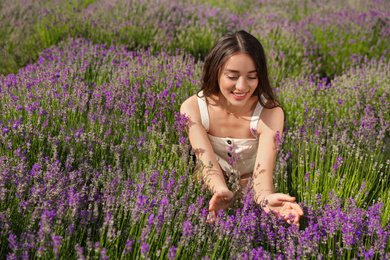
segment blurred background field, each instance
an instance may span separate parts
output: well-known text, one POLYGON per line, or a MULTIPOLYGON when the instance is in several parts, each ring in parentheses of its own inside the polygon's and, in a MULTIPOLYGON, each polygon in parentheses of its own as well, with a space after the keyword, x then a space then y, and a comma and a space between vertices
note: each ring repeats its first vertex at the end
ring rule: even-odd
POLYGON ((158 259, 190 258, 203 259, 285 259, 308 258, 317 259, 390 258, 389 228, 390 166, 390 5, 388 1, 349 0, 309 1, 280 0, 276 1, 183 1, 150 0, 138 1, 107 0, 63 1, 39 1, 5 0, 0 3, 0 174, 0 255, 8 259, 53 259, 158 259), (189 144, 185 130, 186 119, 178 113, 180 104, 199 89, 203 61, 216 39, 228 32, 243 29, 257 37, 265 48, 272 84, 286 115, 285 129, 275 169, 274 178, 277 191, 296 196, 305 212, 300 228, 290 226, 274 217, 264 213, 254 204, 251 192, 220 217, 215 225, 205 224, 210 194, 190 179, 193 164, 188 158, 189 144))

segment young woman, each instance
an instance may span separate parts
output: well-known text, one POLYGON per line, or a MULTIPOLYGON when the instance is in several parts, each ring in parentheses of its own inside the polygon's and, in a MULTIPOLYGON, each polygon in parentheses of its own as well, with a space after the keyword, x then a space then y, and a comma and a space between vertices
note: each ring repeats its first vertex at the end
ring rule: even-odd
POLYGON ((198 94, 190 97, 181 105, 181 113, 186 115, 189 120, 187 129, 191 145, 194 150, 198 162, 205 166, 201 170, 201 177, 214 195, 209 203, 210 221, 214 223, 217 213, 228 208, 232 201, 234 192, 247 186, 249 177, 253 178, 252 186, 255 192, 255 201, 267 212, 272 211, 283 216, 287 222, 299 225, 299 219, 303 212, 299 205, 295 202, 295 198, 285 194, 275 193, 273 182, 273 173, 277 150, 277 139, 282 133, 284 121, 284 114, 282 109, 275 99, 269 81, 266 60, 263 48, 259 41, 252 35, 244 31, 238 31, 224 36, 217 41, 211 50, 205 61, 202 78, 202 85, 198 94), (228 189, 228 180, 237 179, 238 186, 228 189), (290 222, 291 214, 295 216, 290 222))

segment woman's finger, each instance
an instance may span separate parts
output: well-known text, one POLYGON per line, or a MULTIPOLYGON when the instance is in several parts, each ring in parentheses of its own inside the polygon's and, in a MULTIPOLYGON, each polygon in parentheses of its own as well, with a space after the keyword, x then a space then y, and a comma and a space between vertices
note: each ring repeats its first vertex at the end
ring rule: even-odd
POLYGON ((209 205, 209 212, 211 212, 215 210, 215 205, 213 200, 210 200, 209 205))
POLYGON ((215 213, 213 212, 209 212, 209 214, 207 216, 206 223, 213 224, 214 224, 215 220, 216 220, 215 213))
POLYGON ((283 216, 285 221, 289 222, 290 220, 290 214, 287 212, 285 212, 283 216))
POLYGON ((300 219, 298 215, 295 216, 295 221, 293 221, 299 225, 299 219, 300 219))
POLYGON ((277 199, 279 202, 286 201, 290 202, 294 202, 296 198, 295 197, 291 197, 290 195, 279 193, 277 197, 277 199))
POLYGON ((211 219, 210 212, 207 216, 206 221, 206 223, 210 223, 211 219))
POLYGON ((215 223, 217 214, 214 212, 212 215, 212 222, 210 223, 214 224, 215 223))
POLYGON ((288 219, 292 219, 294 220, 294 224, 295 223, 299 222, 300 215, 299 214, 295 208, 296 207, 290 206, 287 211, 288 213, 288 219))
POLYGON ((293 220, 294 218, 294 223, 299 225, 299 221, 300 217, 299 213, 294 210, 293 210, 291 214, 294 216, 293 220))
POLYGON ((304 213, 300 206, 298 205, 300 204, 295 203, 291 203, 291 207, 296 211, 298 215, 303 216, 304 214, 304 213))
POLYGON ((217 199, 218 199, 215 194, 211 199, 209 203, 209 211, 215 211, 216 209, 217 199))

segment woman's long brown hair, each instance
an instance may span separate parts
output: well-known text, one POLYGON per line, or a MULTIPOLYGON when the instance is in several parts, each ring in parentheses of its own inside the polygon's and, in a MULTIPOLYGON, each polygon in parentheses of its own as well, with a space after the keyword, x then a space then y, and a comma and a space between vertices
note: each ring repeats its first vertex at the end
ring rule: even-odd
POLYGON ((259 81, 258 85, 253 95, 257 96, 260 103, 263 107, 270 108, 279 107, 280 105, 276 101, 269 79, 266 58, 262 45, 254 36, 242 30, 233 33, 229 33, 221 37, 215 44, 206 58, 202 75, 202 83, 201 88, 198 93, 202 90, 204 96, 208 97, 212 95, 216 95, 220 92, 218 81, 221 69, 227 60, 229 58, 233 55, 239 53, 245 53, 252 57, 256 68, 259 81), (262 94, 271 104, 266 105, 264 101, 261 97, 262 94))

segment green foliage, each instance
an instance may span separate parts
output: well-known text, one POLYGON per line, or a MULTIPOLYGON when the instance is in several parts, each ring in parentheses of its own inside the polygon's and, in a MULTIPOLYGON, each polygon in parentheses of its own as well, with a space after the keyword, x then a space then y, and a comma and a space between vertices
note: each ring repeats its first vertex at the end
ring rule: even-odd
MULTIPOLYGON (((6 4, 0 4, 0 74, 8 75, 11 83, 0 90, 1 155, 0 166, 12 172, 2 187, 8 191, 0 202, 0 217, 11 220, 0 224, 12 226, 12 232, 19 237, 27 230, 39 230, 45 209, 33 205, 47 205, 31 188, 42 180, 48 180, 50 203, 56 203, 65 189, 58 172, 76 176, 70 186, 87 196, 112 196, 119 207, 88 202, 81 208, 94 211, 87 225, 81 221, 79 208, 69 208, 52 222, 52 233, 44 232, 40 246, 48 246, 54 234, 65 238, 57 254, 66 259, 75 258, 75 246, 83 247, 85 256, 95 260, 103 255, 103 248, 109 252, 109 258, 141 259, 142 233, 157 210, 132 216, 129 194, 122 194, 125 185, 131 185, 134 190, 140 187, 156 173, 159 186, 154 190, 144 189, 141 194, 155 195, 162 190, 162 176, 168 171, 178 190, 170 199, 186 205, 182 211, 174 210, 172 222, 162 224, 158 237, 155 225, 145 242, 150 245, 150 254, 167 259, 171 245, 178 246, 177 259, 197 255, 208 255, 213 259, 230 257, 232 237, 211 234, 200 249, 181 245, 181 226, 189 205, 202 196, 205 208, 210 194, 178 177, 191 171, 193 166, 187 159, 188 144, 184 129, 174 126, 181 103, 199 88, 202 61, 217 38, 230 30, 245 29, 254 34, 264 46, 269 63, 269 73, 286 117, 284 141, 280 148, 274 176, 277 191, 296 196, 298 201, 314 207, 332 202, 332 194, 343 200, 346 207, 348 199, 353 198, 362 210, 379 201, 384 202, 382 226, 387 226, 390 213, 390 150, 388 146, 390 114, 388 35, 383 34, 386 22, 380 19, 370 28, 351 22, 344 27, 323 23, 304 24, 316 16, 309 11, 315 7, 328 12, 339 12, 341 7, 331 7, 331 0, 321 8, 316 1, 260 1, 255 5, 249 1, 177 1, 176 5, 159 5, 152 1, 113 2, 112 6, 103 1, 84 0, 55 4, 48 1, 38 7, 30 3, 24 7, 16 5, 10 7, 13 20, 7 18, 6 4), (16 181, 25 180, 34 166, 39 168, 37 180, 28 187, 16 186, 16 181), (124 253, 128 239, 136 239, 130 255, 124 253), (31 208, 20 210, 32 194, 36 200, 29 204, 31 208), (113 227, 102 212, 110 213, 117 226, 113 227), (12 81, 12 72, 27 78, 12 81), (25 108, 39 102, 39 110, 25 108), (191 3, 206 10, 188 9, 191 3), (123 233, 113 237, 110 232, 115 229, 123 233), (41 64, 22 69, 27 63, 41 64), (206 11, 210 9, 217 13, 215 17, 206 11), (25 151, 25 161, 18 151, 25 151), (70 225, 75 231, 69 236, 70 225), (18 120, 18 127, 10 127, 18 120)), ((321 253, 340 245, 342 234, 339 232, 319 246, 321 253)), ((30 248, 30 255, 51 259, 56 257, 54 250, 40 252, 38 248, 30 248)), ((9 233, 0 230, 0 244, 9 245, 9 233)), ((198 223, 203 230, 193 240, 201 240, 207 231, 205 223, 198 223)), ((262 243, 267 250, 275 250, 267 236, 262 243)), ((11 249, 1 246, 0 255, 7 255, 11 249)), ((353 250, 346 253, 348 258, 358 257, 353 250)), ((355 9, 362 13, 366 7, 362 6, 355 9)), ((310 225, 305 221, 302 228, 310 225)))

